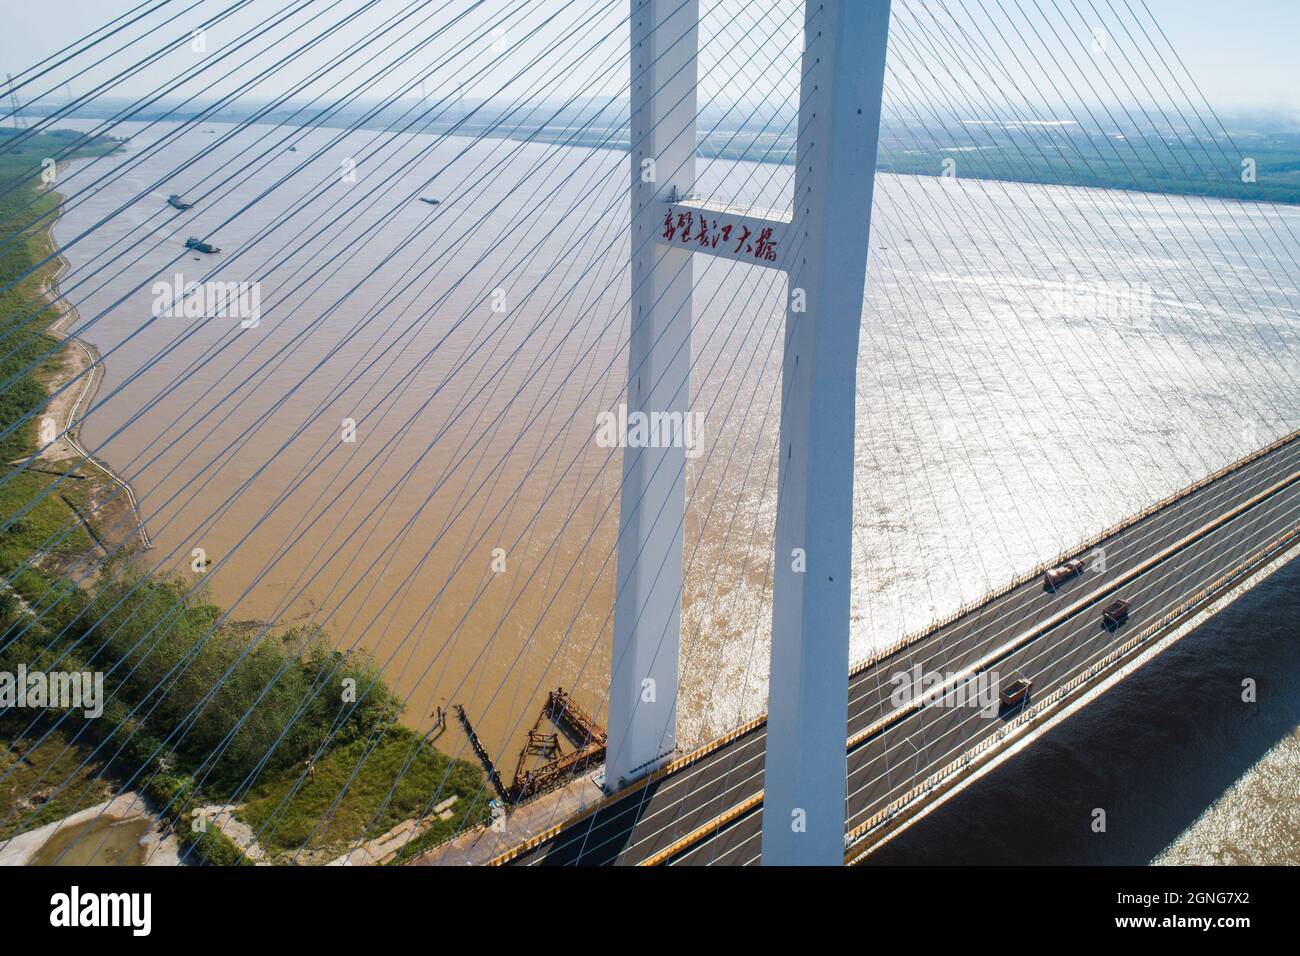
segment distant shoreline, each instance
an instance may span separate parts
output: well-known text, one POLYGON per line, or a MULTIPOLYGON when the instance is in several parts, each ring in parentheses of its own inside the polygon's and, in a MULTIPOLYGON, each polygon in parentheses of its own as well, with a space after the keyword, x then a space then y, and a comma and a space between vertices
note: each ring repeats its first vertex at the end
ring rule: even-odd
MULTIPOLYGON (((958 177, 972 180, 1099 189, 1229 200, 1250 204, 1300 205, 1300 135, 1282 131, 1252 142, 1250 151, 1258 161, 1258 182, 1241 182, 1238 150, 1231 141, 1178 135, 1179 143, 1155 150, 1151 141, 1166 139, 1158 130, 1137 138, 1116 140, 1109 134, 1083 132, 1064 141, 1006 138, 1006 130, 995 130, 1005 138, 970 149, 971 144, 951 145, 894 140, 888 127, 882 133, 877 171, 942 179, 944 159, 959 157, 958 177)), ((441 119, 420 129, 391 131, 396 135, 453 136, 626 152, 629 144, 626 124, 608 122, 586 129, 567 124, 539 125, 501 132, 490 114, 482 120, 441 119)), ((701 158, 783 165, 793 165, 793 140, 761 130, 719 129, 711 134, 701 132, 697 155, 701 158)), ((228 115, 167 117, 163 114, 137 117, 132 122, 155 123, 238 125, 248 118, 228 115)), ((350 116, 308 126, 295 125, 272 113, 250 126, 278 126, 303 132, 319 129, 338 131, 350 129, 350 116)), ((382 131, 392 124, 373 119, 359 124, 355 131, 382 131)), ((930 129, 928 138, 951 137, 952 129, 930 129)), ((72 120, 95 121, 105 117, 69 116, 72 120)))

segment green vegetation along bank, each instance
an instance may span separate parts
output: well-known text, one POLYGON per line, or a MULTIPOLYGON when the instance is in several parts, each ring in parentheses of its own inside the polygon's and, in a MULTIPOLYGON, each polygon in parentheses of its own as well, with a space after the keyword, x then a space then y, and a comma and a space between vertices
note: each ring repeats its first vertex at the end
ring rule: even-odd
MULTIPOLYGON (((0 673, 47 671, 104 673, 104 713, 20 707, 0 709, 0 840, 63 818, 126 789, 143 793, 177 833, 187 862, 238 865, 249 860, 221 830, 195 819, 197 808, 236 801, 235 817, 252 828, 270 861, 323 862, 412 818, 424 816, 435 799, 457 798, 450 812, 423 820, 411 850, 430 845, 486 820, 488 794, 478 767, 449 758, 399 722, 401 705, 367 657, 333 651, 323 633, 229 621, 186 580, 149 574, 145 562, 109 525, 122 524, 121 514, 99 504, 116 490, 80 456, 52 462, 37 458, 37 417, 13 428, 44 401, 66 367, 59 354, 71 346, 47 333, 61 314, 45 294, 57 280, 57 258, 26 275, 53 250, 49 227, 61 200, 40 181, 41 160, 73 145, 74 134, 54 131, 18 140, 7 130, 0 145, 0 384, 0 434, 0 448, 0 673)), ((77 157, 113 151, 118 144, 102 139, 78 148, 77 157)))

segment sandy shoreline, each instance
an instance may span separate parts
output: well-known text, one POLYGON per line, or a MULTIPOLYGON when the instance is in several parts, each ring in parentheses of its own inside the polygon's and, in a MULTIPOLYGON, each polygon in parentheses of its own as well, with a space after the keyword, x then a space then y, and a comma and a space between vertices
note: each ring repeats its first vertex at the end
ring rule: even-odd
MULTIPOLYGON (((45 330, 48 335, 67 344, 62 354, 63 367, 45 383, 48 391, 54 393, 83 373, 87 375, 82 387, 71 389, 53 399, 47 407, 45 417, 53 420, 60 437, 41 452, 40 460, 53 462, 74 458, 82 458, 114 483, 125 496, 135 524, 135 532, 144 548, 150 548, 150 541, 132 485, 108 464, 89 453, 79 442, 77 432, 78 416, 92 405, 104 377, 104 363, 96 348, 84 340, 68 334, 67 330, 80 317, 76 305, 64 302, 58 285, 71 268, 69 261, 61 251, 54 236, 54 228, 61 218, 62 196, 56 193, 61 208, 46 230, 46 240, 52 253, 57 257, 58 266, 53 276, 43 283, 43 292, 52 307, 61 313, 45 330)), ((100 538, 89 525, 87 518, 78 511, 78 515, 98 546, 107 550, 100 538)), ((103 515, 116 532, 119 522, 111 521, 118 509, 112 508, 93 512, 103 515)), ((110 534, 112 541, 126 540, 127 534, 110 534)))
POLYGON ((179 864, 179 842, 175 835, 161 827, 157 818, 147 810, 144 802, 138 793, 128 792, 48 824, 16 835, 4 842, 0 842, 0 866, 30 866, 43 847, 58 835, 71 829, 98 822, 111 826, 138 824, 146 825, 149 829, 137 842, 144 856, 144 866, 171 866, 179 864))
MULTIPOLYGON (((132 487, 107 464, 88 453, 79 443, 75 429, 80 417, 93 401, 103 378, 103 359, 93 346, 66 332, 79 316, 76 306, 64 302, 58 284, 72 267, 59 248, 53 231, 62 214, 62 196, 50 188, 59 203, 58 212, 45 230, 45 242, 58 263, 53 275, 42 280, 41 292, 58 316, 42 331, 65 346, 57 355, 59 366, 53 374, 38 375, 38 380, 51 395, 84 374, 84 383, 59 394, 48 403, 38 422, 38 434, 47 430, 57 432, 57 440, 37 443, 47 446, 38 455, 19 460, 30 470, 51 474, 65 474, 72 479, 58 496, 84 526, 92 544, 60 573, 71 576, 77 568, 88 572, 81 580, 92 581, 94 568, 103 557, 137 535, 147 549, 149 542, 132 487), (81 459, 113 483, 92 483, 91 508, 78 507, 73 488, 98 480, 77 472, 83 468, 81 459), (65 472, 37 468, 38 463, 64 463, 65 472), (98 529, 91 524, 90 518, 97 518, 98 529)), ((72 832, 85 827, 101 828, 140 850, 148 865, 176 865, 179 847, 176 837, 165 831, 137 794, 128 793, 71 814, 59 820, 0 841, 0 865, 25 865, 33 862, 52 839, 72 840, 72 832), (136 828, 146 831, 137 840, 131 839, 136 828)))

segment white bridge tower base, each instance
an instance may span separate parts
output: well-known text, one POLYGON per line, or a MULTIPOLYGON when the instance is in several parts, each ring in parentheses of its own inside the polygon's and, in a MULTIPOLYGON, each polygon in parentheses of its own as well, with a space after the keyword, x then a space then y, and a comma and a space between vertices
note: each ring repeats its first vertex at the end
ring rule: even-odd
MULTIPOLYGON (((693 320, 693 255, 688 251, 659 244, 655 239, 664 213, 661 199, 689 195, 694 189, 697 141, 698 0, 631 0, 631 336, 629 346, 628 413, 689 413, 690 334, 693 320)), ((621 495, 606 774, 606 789, 614 791, 658 768, 674 755, 682 583, 686 448, 628 448, 624 450, 621 495)))
POLYGON ((761 853, 764 864, 842 865, 845 848, 846 757, 857 364, 890 5, 889 0, 807 0, 792 231, 797 252, 787 264, 791 304, 787 311, 783 370, 772 636, 761 853), (797 548, 806 556, 801 568, 792 558, 797 548), (793 311, 801 297, 807 311, 793 311))
MULTIPOLYGON (((708 254, 788 272, 790 292, 784 346, 772 638, 761 859, 768 864, 841 865, 844 856, 847 716, 857 360, 890 10, 890 0, 807 0, 792 218, 780 219, 696 200, 698 0, 631 0, 631 333, 627 412, 688 414, 694 254, 708 254), (706 227, 709 235, 746 236, 737 244, 698 241, 706 227)), ((686 447, 625 449, 621 497, 606 787, 612 792, 657 769, 674 756, 681 609, 686 447)))

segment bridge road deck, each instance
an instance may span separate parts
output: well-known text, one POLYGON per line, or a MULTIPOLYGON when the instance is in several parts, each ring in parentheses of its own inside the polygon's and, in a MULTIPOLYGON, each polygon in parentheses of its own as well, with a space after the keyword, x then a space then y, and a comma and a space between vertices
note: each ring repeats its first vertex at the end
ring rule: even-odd
MULTIPOLYGON (((903 714, 891 702, 893 674, 920 665, 925 672, 957 673, 1020 641, 988 667, 1000 674, 1032 676, 1035 700, 1045 697, 1091 664, 1256 555, 1264 547, 1300 526, 1300 441, 1294 436, 1103 539, 1081 553, 1105 548, 1105 571, 1089 570, 1051 593, 1035 577, 853 674, 849 683, 849 828, 857 827, 996 730, 1003 718, 990 719, 973 708, 927 705, 903 714), (1102 628, 1100 608, 1118 595, 1133 603, 1129 620, 1114 633, 1102 628), (1272 488, 1272 495, 1251 505, 1253 499, 1272 488)), ((528 864, 757 863, 765 729, 762 721, 672 773, 635 790, 512 855, 506 862, 528 864)))

